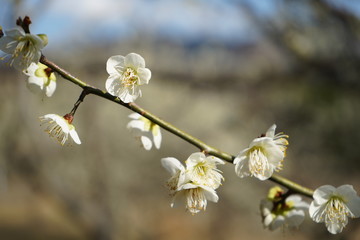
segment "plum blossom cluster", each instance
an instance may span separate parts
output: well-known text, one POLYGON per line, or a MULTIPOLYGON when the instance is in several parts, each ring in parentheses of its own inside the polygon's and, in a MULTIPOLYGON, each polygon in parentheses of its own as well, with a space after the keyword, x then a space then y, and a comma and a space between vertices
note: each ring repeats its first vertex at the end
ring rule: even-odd
MULTIPOLYGON (((303 222, 307 211, 314 221, 318 223, 324 222, 327 229, 330 233, 335 234, 342 232, 347 223, 349 218, 360 218, 360 197, 351 185, 343 185, 337 188, 329 185, 325 185, 316 189, 313 194, 313 200, 310 205, 290 189, 285 191, 279 187, 271 188, 266 199, 261 200, 260 210, 264 227, 270 230, 274 230, 283 227, 297 228, 303 222)), ((185 207, 192 215, 206 209, 208 201, 217 203, 219 199, 216 191, 221 185, 224 178, 217 166, 224 164, 223 160, 203 152, 197 152, 190 155, 184 165, 174 157, 161 158, 161 164, 172 176, 166 181, 172 198, 171 207, 174 207, 176 202, 183 201, 185 207)), ((27 85, 30 90, 44 97, 51 97, 56 89, 56 77, 52 68, 39 62, 42 55, 41 51, 47 44, 47 37, 43 34, 31 34, 29 28, 31 18, 17 19, 18 28, 2 31, 0 26, 0 49, 4 54, 2 58, 7 60, 8 64, 28 76, 27 85)), ((276 127, 274 123, 265 133, 251 141, 248 147, 241 151, 236 157, 232 157, 236 175, 241 178, 250 176, 255 177, 262 181, 271 179, 274 173, 282 169, 288 145, 288 135, 281 133, 275 134, 276 127)), ((151 71, 146 67, 144 58, 136 53, 130 53, 125 56, 117 55, 111 57, 107 60, 106 69, 109 75, 105 82, 106 98, 110 95, 123 105, 130 107, 137 98, 142 96, 141 86, 149 83, 151 76, 151 71)), ((55 114, 47 114, 39 118, 49 136, 57 140, 62 146, 69 142, 82 144, 73 124, 74 114, 87 93, 85 88, 71 111, 63 116, 55 114)), ((162 140, 160 125, 161 121, 151 122, 142 111, 137 111, 142 114, 134 113, 129 115, 130 121, 126 126, 140 142, 145 150, 160 149, 162 140)))
POLYGON ((221 160, 212 156, 206 156, 203 152, 198 152, 190 155, 185 163, 186 167, 183 166, 180 161, 173 157, 169 157, 161 159, 162 166, 171 174, 171 178, 167 181, 167 185, 170 191, 170 194, 173 198, 171 205, 172 208, 175 204, 175 200, 180 199, 184 200, 186 208, 190 213, 195 214, 206 209, 207 201, 217 202, 219 198, 215 190, 221 185, 221 181, 224 179, 219 169, 217 169, 217 165, 225 163, 221 160))
POLYGON ((31 21, 29 17, 25 17, 24 19, 18 18, 17 23, 18 27, 10 30, 6 30, 0 34, 0 50, 4 53, 2 59, 4 59, 12 66, 16 69, 21 71, 28 76, 27 85, 31 91, 43 96, 51 97, 55 91, 56 87, 56 78, 51 68, 39 63, 41 55, 41 50, 47 45, 48 41, 46 34, 39 34, 35 35, 30 33, 29 28, 31 21))
MULTIPOLYGON (((20 71, 28 77, 26 83, 29 90, 43 97, 51 97, 54 93, 56 89, 56 77, 52 69, 41 63, 40 64, 41 50, 47 45, 48 41, 46 34, 39 34, 35 35, 30 33, 29 26, 32 22, 28 16, 23 19, 19 18, 17 22, 18 27, 10 30, 1 31, 0 38, 0 49, 4 54, 2 58, 8 61, 9 65, 20 71)), ((73 114, 67 114, 63 117, 56 114, 47 114, 40 117, 42 124, 40 125, 47 125, 45 130, 51 137, 55 137, 62 146, 69 138, 69 134, 76 144, 80 144, 81 142, 73 125, 72 126, 73 114)))
MULTIPOLYGON (((56 89, 56 77, 52 69, 45 65, 39 62, 42 54, 41 50, 47 45, 48 41, 47 36, 43 34, 31 35, 29 27, 31 21, 28 16, 23 19, 19 18, 17 22, 18 27, 13 29, 3 31, 0 27, 0 49, 4 54, 3 59, 7 59, 9 65, 25 74, 28 78, 26 82, 29 90, 43 97, 51 97, 54 93, 56 89)), ((125 103, 131 103, 143 94, 138 86, 148 83, 151 77, 151 71, 145 67, 145 60, 139 55, 135 53, 131 53, 125 56, 118 55, 110 57, 106 64, 106 69, 109 74, 105 87, 109 93, 120 98, 125 103)), ((47 114, 40 117, 42 125, 47 125, 45 131, 52 137, 58 140, 61 145, 65 145, 68 139, 72 139, 76 144, 82 144, 72 123, 77 106, 69 113, 62 117, 56 114, 47 114)), ((153 145, 159 150, 161 143, 161 136, 160 127, 140 115, 133 114, 129 117, 133 119, 128 125, 136 137, 140 139, 143 146, 146 150, 150 150, 153 145)))

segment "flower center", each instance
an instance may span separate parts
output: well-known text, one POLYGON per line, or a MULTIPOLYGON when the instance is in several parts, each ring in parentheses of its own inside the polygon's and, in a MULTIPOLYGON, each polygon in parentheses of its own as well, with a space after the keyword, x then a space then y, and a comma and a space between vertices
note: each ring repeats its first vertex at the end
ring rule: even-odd
POLYGON ((343 199, 338 197, 332 197, 327 203, 325 211, 325 222, 328 223, 333 223, 340 224, 344 227, 347 223, 347 217, 354 217, 354 215, 350 212, 343 199))
POLYGON ((52 137, 56 138, 61 145, 65 145, 64 144, 68 138, 68 135, 60 125, 53 119, 48 119, 42 118, 41 121, 44 121, 45 124, 47 124, 45 131, 46 132, 52 137))
POLYGON ((208 169, 209 168, 202 163, 200 163, 195 166, 195 171, 197 175, 201 176, 205 176, 207 173, 208 169))
POLYGON ((263 149, 258 147, 256 147, 249 151, 249 168, 250 172, 254 175, 264 175, 266 170, 269 169, 269 163, 267 158, 263 151, 263 149))
POLYGON ((220 184, 221 186, 221 181, 223 178, 219 171, 216 167, 215 164, 207 162, 198 162, 191 170, 187 170, 187 172, 192 180, 193 183, 207 186, 211 187, 215 189, 219 187, 220 184))
POLYGON ((133 88, 135 84, 137 84, 139 78, 135 70, 129 67, 123 72, 121 80, 123 85, 124 84, 127 87, 133 88))
POLYGON ((26 63, 31 60, 34 56, 34 53, 35 45, 32 39, 28 36, 25 36, 18 39, 18 43, 12 56, 13 62, 15 58, 19 57, 19 55, 22 55, 22 60, 25 64, 26 63))
POLYGON ((206 209, 207 201, 202 189, 198 187, 199 188, 195 188, 186 190, 187 192, 187 209, 193 214, 197 213, 201 210, 203 209, 204 210, 206 209))

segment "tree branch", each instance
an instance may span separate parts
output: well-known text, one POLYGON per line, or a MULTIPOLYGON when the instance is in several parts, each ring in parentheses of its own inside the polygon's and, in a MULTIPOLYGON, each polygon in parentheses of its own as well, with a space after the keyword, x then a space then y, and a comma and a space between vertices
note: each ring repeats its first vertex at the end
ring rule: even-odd
MULTIPOLYGON (((46 65, 62 76, 65 79, 77 85, 83 89, 87 94, 93 94, 111 101, 121 105, 133 111, 138 113, 161 127, 191 144, 197 147, 202 151, 208 154, 222 159, 230 163, 233 163, 235 156, 224 152, 208 145, 202 141, 187 133, 177 128, 171 124, 163 120, 142 108, 134 103, 125 103, 115 96, 113 96, 105 91, 92 86, 71 75, 70 73, 61 68, 57 65, 49 60, 42 54, 40 62, 46 65)), ((269 180, 274 182, 287 188, 292 191, 303 195, 312 198, 313 190, 300 185, 276 174, 273 174, 269 180)))

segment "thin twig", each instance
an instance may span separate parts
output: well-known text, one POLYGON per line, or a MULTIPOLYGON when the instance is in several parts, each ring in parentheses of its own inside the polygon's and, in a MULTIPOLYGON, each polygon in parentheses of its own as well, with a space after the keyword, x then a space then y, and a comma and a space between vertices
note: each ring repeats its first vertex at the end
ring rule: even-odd
MULTIPOLYGON (((86 90, 86 94, 93 94, 106 99, 121 105, 133 111, 138 113, 164 129, 179 137, 184 140, 200 149, 202 151, 210 155, 212 155, 222 159, 230 163, 233 163, 235 156, 219 150, 215 148, 208 145, 202 141, 187 133, 179 129, 174 126, 142 108, 134 103, 125 103, 115 96, 113 96, 105 91, 92 86, 71 75, 71 74, 66 71, 47 59, 46 57, 42 55, 40 62, 46 65, 62 76, 64 78, 84 89, 83 94, 86 90)), ((270 180, 278 184, 283 186, 296 193, 312 198, 313 190, 300 185, 277 174, 273 174, 270 180)), ((81 102, 83 99, 81 97, 81 102)))

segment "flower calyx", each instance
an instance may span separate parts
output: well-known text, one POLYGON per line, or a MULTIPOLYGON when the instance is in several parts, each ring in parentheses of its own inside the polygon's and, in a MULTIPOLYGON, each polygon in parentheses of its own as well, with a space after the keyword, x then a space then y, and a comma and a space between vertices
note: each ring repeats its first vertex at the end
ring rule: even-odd
POLYGON ((72 124, 74 117, 72 114, 68 113, 69 114, 66 114, 62 117, 66 120, 67 120, 69 124, 72 124))

